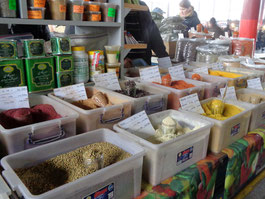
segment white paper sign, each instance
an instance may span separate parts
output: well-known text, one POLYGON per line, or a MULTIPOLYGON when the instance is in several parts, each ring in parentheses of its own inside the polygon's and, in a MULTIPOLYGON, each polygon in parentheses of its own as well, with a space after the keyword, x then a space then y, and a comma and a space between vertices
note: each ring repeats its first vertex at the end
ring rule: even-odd
POLYGON ((181 98, 180 99, 181 108, 184 110, 193 112, 200 113, 200 114, 204 113, 204 111, 201 105, 199 100, 198 95, 199 94, 195 93, 181 98))
MULTIPOLYGON (((237 100, 236 92, 235 91, 235 87, 233 86, 229 87, 227 87, 226 95, 224 99, 230 100, 228 99, 233 100, 237 100)), ((220 88, 221 97, 223 97, 225 90, 225 88, 220 88)))
POLYGON ((193 72, 198 73, 208 74, 208 67, 199 67, 201 68, 197 68, 193 70, 193 72))
POLYGON ((229 38, 229 36, 228 32, 225 32, 225 37, 229 38))
POLYGON ((173 80, 180 78, 185 78, 185 76, 183 66, 174 66, 169 68, 168 67, 169 73, 170 75, 173 80))
POLYGON ((255 63, 251 58, 247 58, 246 61, 247 64, 255 65, 255 63))
POLYGON ((170 57, 164 57, 162 58, 158 58, 158 63, 159 67, 166 68, 173 66, 172 65, 172 61, 171 63, 170 57))
POLYGON ((27 87, 25 86, 23 87, 18 87, 6 88, 0 89, 0 110, 6 110, 20 108, 30 108, 28 94, 27 87))
POLYGON ((153 66, 155 67, 152 67, 140 69, 140 75, 141 81, 150 82, 157 82, 161 83, 161 77, 158 66, 153 66))
POLYGON ((248 88, 256 89, 260 90, 264 90, 263 89, 260 78, 257 78, 253 79, 247 80, 248 88))
POLYGON ((152 125, 145 111, 142 111, 126 119, 119 123, 118 124, 120 127, 131 132, 140 137, 144 139, 149 137, 155 134, 155 130, 152 125))
POLYGON ((178 33, 178 39, 180 39, 184 38, 184 37, 183 33, 178 33))
POLYGON ((222 64, 220 63, 215 64, 212 68, 213 70, 217 70, 224 71, 224 68, 222 64))
POLYGON ((79 83, 81 84, 77 84, 69 86, 59 88, 55 89, 54 90, 54 95, 61 98, 66 99, 64 100, 72 102, 75 101, 84 100, 88 99, 87 96, 85 88, 84 83, 79 83))
POLYGON ((106 88, 112 90, 121 90, 121 89, 117 76, 115 72, 110 72, 112 73, 107 73, 99 74, 95 75, 94 78, 95 85, 101 87, 106 88))

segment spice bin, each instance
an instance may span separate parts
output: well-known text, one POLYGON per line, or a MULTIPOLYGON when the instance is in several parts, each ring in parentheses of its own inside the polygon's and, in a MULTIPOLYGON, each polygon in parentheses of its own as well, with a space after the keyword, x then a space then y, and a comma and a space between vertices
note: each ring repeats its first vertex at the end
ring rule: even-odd
POLYGON ((4 198, 9 199, 9 195, 10 197, 12 193, 10 189, 6 183, 3 179, 1 175, 0 176, 0 196, 2 196, 4 198))
POLYGON ((68 137, 76 135, 76 119, 78 118, 78 114, 73 110, 48 97, 42 95, 38 95, 30 94, 29 97, 30 106, 34 106, 40 104, 49 104, 53 106, 57 113, 63 117, 61 118, 47 121, 33 124, 11 129, 5 129, 0 124, 0 141, 4 148, 4 151, 9 154, 18 152, 24 150, 42 145, 51 142, 68 137))
POLYGON ((77 132, 82 133, 93 130, 101 128, 105 128, 112 129, 113 125, 117 123, 122 120, 126 119, 127 117, 131 116, 131 110, 133 102, 127 98, 119 95, 115 93, 110 92, 98 87, 86 87, 87 97, 90 98, 96 93, 100 91, 106 94, 108 98, 113 104, 113 105, 107 107, 94 109, 90 110, 85 110, 74 105, 68 102, 63 99, 57 97, 52 93, 48 94, 48 96, 71 108, 80 114, 77 120, 77 132))
POLYGON ((202 159, 206 156, 207 152, 208 142, 210 130, 213 124, 196 116, 189 113, 182 113, 178 111, 172 110, 168 110, 153 114, 148 116, 153 126, 156 127, 160 124, 162 120, 168 116, 170 116, 174 119, 179 122, 180 121, 186 125, 183 126, 199 126, 199 128, 188 133, 177 137, 173 139, 163 143, 159 144, 154 144, 130 132, 123 129, 117 123, 113 128, 119 133, 138 143, 145 148, 146 154, 144 159, 143 172, 144 177, 147 181, 153 185, 157 185, 162 181, 172 176, 193 164, 202 159), (184 157, 182 155, 185 151, 190 153, 184 153, 188 155, 184 157), (181 160, 179 159, 184 158, 181 160))
POLYGON ((104 22, 115 22, 116 13, 117 5, 110 3, 101 3, 102 18, 104 22))
POLYGON ((209 63, 213 63, 217 62, 219 56, 223 55, 227 55, 229 50, 229 47, 225 46, 215 45, 208 45, 210 44, 196 47, 197 54, 196 57, 196 61, 201 62, 209 63))
POLYGON ((246 56, 253 57, 255 43, 255 39, 245 38, 231 38, 232 42, 232 54, 238 56, 246 56))
POLYGON ((44 19, 45 17, 45 12, 46 8, 30 7, 28 9, 28 19, 44 19))
POLYGON ((240 62, 246 59, 246 57, 238 56, 231 55, 227 55, 225 56, 220 56, 218 59, 218 63, 219 61, 222 65, 230 67, 240 67, 240 62))
MULTIPOLYGON (((245 69, 253 70, 258 71, 256 70, 260 71, 264 71, 265 73, 265 64, 264 60, 262 63, 262 61, 256 62, 254 59, 255 63, 256 64, 250 64, 245 62, 247 61, 244 61, 240 62, 242 68, 247 68, 245 69)), ((265 77, 264 78, 265 80, 265 77)))
POLYGON ((7 18, 16 18, 17 16, 17 1, 15 0, 1 0, 0 3, 0 17, 7 18))
POLYGON ((87 11, 85 13, 85 19, 88 21, 98 21, 96 22, 101 21, 101 12, 87 11))
POLYGON ((44 8, 45 8, 46 2, 46 0, 27 0, 27 3, 28 7, 44 8))
POLYGON ((65 20, 66 18, 66 10, 67 0, 48 0, 51 16, 51 19, 56 20, 65 20))
POLYGON ((134 198, 140 194, 141 187, 142 167, 144 151, 139 145, 107 129, 101 129, 90 132, 52 143, 19 153, 14 154, 7 156, 1 160, 1 164, 4 169, 3 175, 11 188, 17 193, 20 198, 22 196, 26 199, 34 198, 39 199, 64 198, 64 199, 81 198, 89 198, 94 195, 99 194, 105 187, 108 194, 113 194, 113 198, 134 198), (31 166, 56 156, 96 142, 107 142, 115 145, 127 152, 131 154, 131 157, 120 161, 70 183, 65 184, 52 190, 39 195, 34 195, 28 190, 14 171, 17 168, 22 168, 31 166))
POLYGON ((67 4, 67 19, 69 20, 78 21, 82 21, 83 19, 84 7, 83 0, 69 0, 67 4))

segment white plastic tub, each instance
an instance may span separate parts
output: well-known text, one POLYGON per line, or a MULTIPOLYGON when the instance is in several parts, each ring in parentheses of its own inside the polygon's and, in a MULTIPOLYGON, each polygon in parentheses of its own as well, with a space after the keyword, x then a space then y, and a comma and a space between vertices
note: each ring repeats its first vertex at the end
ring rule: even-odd
POLYGON ((27 149, 31 148, 54 141, 68 137, 76 135, 76 120, 78 116, 77 112, 46 96, 30 94, 29 97, 30 106, 34 106, 40 104, 49 104, 53 106, 57 113, 63 117, 61 118, 47 121, 33 124, 11 129, 6 129, 0 124, 0 141, 4 148, 5 152, 9 154, 21 151, 27 149))
POLYGON ((187 125, 194 126, 192 125, 200 126, 200 128, 196 130, 190 132, 184 135, 179 136, 173 139, 163 143, 159 144, 154 144, 121 128, 117 123, 114 128, 117 132, 126 136, 130 139, 138 143, 144 147, 146 154, 144 158, 144 162, 143 175, 146 180, 153 185, 158 185, 161 181, 170 177, 186 168, 202 159, 206 156, 207 152, 208 142, 210 130, 213 124, 188 113, 182 113, 178 111, 172 110, 166 110, 156 114, 149 115, 149 119, 156 129, 165 117, 170 116, 174 118, 175 120, 184 122, 185 126, 187 125), (179 160, 183 153, 187 155, 185 159, 182 155, 183 161, 179 160), (190 153, 184 153, 188 151, 190 153))
POLYGON ((3 179, 1 175, 0 176, 0 199, 9 199, 9 196, 11 196, 11 191, 7 184, 6 183, 3 179))
POLYGON ((135 197, 140 194, 141 184, 142 166, 144 151, 139 145, 107 129, 100 129, 95 131, 90 132, 52 143, 36 148, 18 153, 7 156, 1 160, 1 164, 4 169, 3 175, 12 190, 16 192, 20 198, 22 196, 26 199, 88 199, 90 195, 104 188, 114 187, 114 193, 113 198, 126 199, 135 197), (58 155, 72 151, 76 149, 97 142, 109 142, 119 147, 132 155, 132 156, 124 160, 120 161, 70 183, 68 183, 49 191, 39 195, 32 195, 13 170, 19 168, 23 168, 35 165, 58 155))
MULTIPOLYGON (((147 114, 151 114, 162 111, 167 109, 167 106, 168 96, 170 92, 153 86, 149 86, 145 84, 135 82, 136 84, 137 89, 140 89, 149 92, 151 95, 138 98, 135 98, 112 91, 108 90, 108 92, 114 92, 115 94, 120 95, 124 97, 133 102, 132 107, 132 115, 142 111, 145 110, 147 114)), ((120 84, 121 88, 125 88, 124 83, 126 81, 120 81, 120 84)))
POLYGON ((113 125, 117 123, 122 120, 126 119, 127 117, 131 116, 132 101, 125 97, 98 87, 86 87, 87 97, 89 98, 93 96, 96 92, 100 91, 106 94, 108 98, 114 105, 102 108, 99 108, 91 110, 85 110, 74 105, 56 96, 52 93, 48 94, 49 97, 54 99, 64 105, 73 109, 80 114, 77 120, 77 133, 82 133, 93 130, 101 128, 105 128, 112 129, 113 125))
MULTIPOLYGON (((251 131, 259 127, 264 124, 265 124, 265 102, 262 102, 258 104, 254 104, 248 103, 248 105, 253 107, 249 128, 249 131, 251 131)), ((240 89, 236 91, 236 94, 249 94, 249 95, 253 94, 257 94, 263 96, 265 99, 265 92, 260 90, 253 89, 249 89, 248 88, 244 89, 240 89)))

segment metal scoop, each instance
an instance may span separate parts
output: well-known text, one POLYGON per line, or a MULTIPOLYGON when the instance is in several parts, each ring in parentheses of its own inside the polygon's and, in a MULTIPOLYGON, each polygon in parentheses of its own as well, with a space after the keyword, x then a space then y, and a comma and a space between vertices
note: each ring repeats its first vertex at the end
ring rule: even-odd
POLYGON ((225 89, 221 102, 219 103, 212 104, 212 113, 215 115, 219 114, 222 115, 224 111, 225 102, 224 101, 227 91, 227 84, 225 88, 225 89))

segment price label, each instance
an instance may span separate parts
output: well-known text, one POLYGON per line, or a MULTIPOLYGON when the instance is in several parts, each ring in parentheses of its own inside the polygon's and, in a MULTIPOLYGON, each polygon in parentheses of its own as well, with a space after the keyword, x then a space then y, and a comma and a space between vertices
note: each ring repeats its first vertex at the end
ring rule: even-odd
POLYGON ((253 79, 247 80, 248 88, 249 88, 260 90, 264 90, 263 89, 260 78, 257 78, 253 79))
POLYGON ((153 66, 155 67, 152 67, 140 69, 140 75, 141 81, 148 82, 157 82, 161 83, 161 77, 158 66, 153 66))
POLYGON ((170 57, 164 57, 162 58, 158 58, 158 63, 159 67, 168 68, 168 67, 172 67, 172 63, 170 59, 170 57))
POLYGON ((199 67, 201 68, 197 68, 193 70, 193 72, 198 73, 208 74, 208 67, 199 67))
POLYGON ((222 64, 220 63, 215 64, 212 68, 213 70, 217 70, 224 71, 224 68, 222 64))
POLYGON ((149 137, 155 134, 155 130, 152 125, 145 111, 143 111, 141 112, 136 114, 131 117, 128 118, 117 124, 120 126, 120 127, 131 132, 132 133, 144 139, 149 137))
POLYGON ((18 87, 6 88, 0 89, 0 109, 1 111, 6 110, 20 108, 30 108, 28 94, 27 87, 25 86, 23 87, 18 87))
POLYGON ((95 75, 94 78, 95 85, 101 87, 106 88, 112 90, 121 90, 121 89, 117 76, 115 72, 110 72, 112 73, 107 73, 99 74, 95 75))
POLYGON ((170 75, 173 80, 176 79, 181 78, 185 78, 185 76, 183 66, 176 66, 168 68, 169 72, 170 75))
POLYGON ((225 32, 225 37, 229 38, 229 36, 228 32, 225 32))
POLYGON ((199 94, 195 93, 181 98, 180 99, 181 108, 184 110, 194 112, 201 114, 205 112, 204 111, 201 105, 199 100, 198 95, 199 94))
POLYGON ((178 33, 178 38, 180 39, 184 38, 184 37, 183 33, 178 33))
POLYGON ((54 95, 61 98, 66 99, 64 100, 72 102, 75 101, 84 100, 88 99, 87 96, 85 88, 84 83, 79 83, 81 84, 77 84, 69 86, 59 88, 55 89, 54 90, 54 95))
MULTIPOLYGON (((230 100, 228 99, 233 100, 237 100, 236 92, 235 91, 235 87, 233 86, 229 87, 227 87, 226 95, 224 99, 230 100)), ((225 90, 225 88, 220 88, 221 97, 223 97, 225 90)))
POLYGON ((248 58, 246 60, 247 65, 248 64, 255 65, 255 63, 252 59, 248 58))

